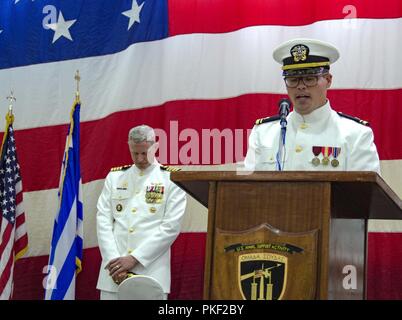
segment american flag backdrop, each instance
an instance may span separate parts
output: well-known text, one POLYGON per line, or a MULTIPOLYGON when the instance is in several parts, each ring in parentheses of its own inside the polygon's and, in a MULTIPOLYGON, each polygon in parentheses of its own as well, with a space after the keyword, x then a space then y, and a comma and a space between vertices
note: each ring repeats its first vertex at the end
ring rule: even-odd
POLYGON ((25 214, 23 208, 23 200, 22 183, 16 151, 14 133, 12 124, 13 120, 13 116, 10 112, 7 116, 6 134, 3 138, 0 161, 0 204, 1 208, 0 243, 0 300, 11 299, 13 292, 13 283, 14 265, 15 261, 22 257, 27 250, 28 243, 28 239, 25 221, 25 214))
MULTIPOLYGON (((272 58, 272 50, 282 42, 297 37, 314 38, 333 43, 340 50, 341 57, 331 68, 333 83, 328 96, 334 109, 369 121, 374 132, 384 179, 398 195, 402 197, 402 75, 399 64, 402 44, 402 1, 386 0, 379 3, 373 0, 269 0, 40 0, 0 0, 0 97, 6 97, 12 88, 17 98, 14 111, 17 120, 14 127, 24 185, 24 200, 30 244, 27 256, 15 265, 15 299, 42 299, 44 270, 47 264, 54 217, 58 203, 57 197, 60 168, 68 126, 70 100, 75 90, 74 72, 81 70, 81 164, 84 212, 84 237, 83 270, 77 278, 77 298, 97 299, 98 294, 95 288, 100 260, 95 229, 96 203, 109 168, 131 163, 127 142, 127 133, 131 127, 145 123, 167 134, 161 138, 160 162, 164 164, 208 166, 243 161, 247 147, 247 135, 256 119, 276 114, 278 100, 286 95, 279 65, 272 58), (220 139, 211 139, 212 132, 220 133, 220 139)), ((181 234, 174 244, 172 254, 172 299, 197 299, 202 297, 205 238, 207 223, 206 209, 190 198, 181 234)), ((398 221, 370 221, 368 291, 370 298, 402 299, 402 223, 398 221)))

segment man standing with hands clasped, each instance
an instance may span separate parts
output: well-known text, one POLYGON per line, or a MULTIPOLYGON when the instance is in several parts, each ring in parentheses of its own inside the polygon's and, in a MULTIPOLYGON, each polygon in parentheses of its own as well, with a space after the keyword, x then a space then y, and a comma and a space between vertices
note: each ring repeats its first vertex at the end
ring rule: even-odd
POLYGON ((167 295, 170 291, 170 247, 180 232, 180 228, 186 205, 186 193, 170 180, 170 172, 179 170, 159 165, 155 158, 157 147, 154 130, 148 126, 143 125, 131 129, 129 133, 128 145, 134 165, 125 166, 112 169, 106 178, 104 187, 97 204, 97 233, 99 246, 102 257, 102 262, 97 287, 101 292, 101 299, 117 299, 118 285, 131 273, 153 277, 160 284, 167 300, 167 295))
POLYGON ((332 83, 332 75, 330 71, 330 65, 339 59, 339 50, 329 43, 312 39, 293 39, 282 44, 273 51, 274 60, 282 65, 283 75, 288 95, 293 105, 293 112, 257 120, 249 138, 249 146, 245 162, 245 168, 250 171, 259 170, 281 170, 344 171, 374 171, 380 173, 379 157, 375 146, 373 133, 366 121, 334 111, 327 97, 327 91, 332 83))

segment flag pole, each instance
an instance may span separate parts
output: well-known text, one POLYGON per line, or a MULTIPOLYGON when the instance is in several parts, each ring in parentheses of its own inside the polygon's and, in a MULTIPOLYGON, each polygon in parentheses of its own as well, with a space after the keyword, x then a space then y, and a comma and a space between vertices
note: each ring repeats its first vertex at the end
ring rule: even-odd
POLYGON ((76 95, 75 99, 76 97, 76 103, 79 103, 80 101, 80 90, 79 85, 81 78, 80 73, 79 75, 79 70, 76 70, 76 73, 74 78, 76 81, 76 92, 75 97, 76 95))
POLYGON ((8 100, 9 100, 9 109, 7 113, 5 118, 6 120, 6 125, 4 133, 0 150, 0 154, 2 154, 3 148, 4 143, 7 138, 9 127, 9 126, 13 124, 14 119, 13 110, 13 102, 16 101, 14 94, 12 89, 10 95, 5 98, 8 100))
MULTIPOLYGON (((75 100, 71 110, 70 117, 70 123, 68 135, 64 153, 64 160, 67 164, 68 158, 68 151, 71 144, 70 142, 72 138, 72 134, 74 126, 74 119, 73 117, 75 109, 78 103, 79 105, 80 103, 80 90, 79 85, 81 78, 80 73, 79 75, 79 71, 77 68, 74 78, 76 81, 76 85, 75 100)), ((68 166, 64 167, 63 166, 62 176, 59 187, 60 198, 59 199, 59 207, 60 207, 62 199, 63 188, 64 184, 64 180, 66 172, 65 171, 67 167, 68 166)))
POLYGON ((12 124, 14 119, 13 110, 13 104, 16 100, 16 96, 15 98, 14 94, 12 89, 10 95, 5 98, 9 101, 9 109, 7 114, 6 115, 6 120, 8 124, 12 124))

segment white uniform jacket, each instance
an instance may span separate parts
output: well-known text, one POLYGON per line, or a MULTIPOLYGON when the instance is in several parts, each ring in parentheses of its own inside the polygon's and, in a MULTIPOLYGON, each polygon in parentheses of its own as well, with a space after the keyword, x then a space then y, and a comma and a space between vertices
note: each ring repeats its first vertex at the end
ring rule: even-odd
POLYGON ((133 165, 129 169, 110 172, 106 178, 104 187, 97 204, 97 234, 102 260, 97 286, 99 290, 117 292, 118 287, 110 276, 109 271, 104 269, 107 263, 112 259, 131 254, 140 262, 131 271, 137 274, 148 275, 156 279, 161 285, 165 293, 170 293, 170 247, 180 232, 180 228, 186 205, 186 193, 170 180, 170 172, 163 170, 158 163, 154 163, 143 172, 133 165))
MULTIPOLYGON (((374 142, 373 132, 370 128, 355 121, 341 116, 331 108, 329 100, 325 105, 315 110, 311 113, 303 116, 294 111, 287 116, 287 128, 285 144, 285 152, 283 152, 283 170, 336 171, 374 171, 380 173, 379 157, 374 142), (325 165, 324 156, 329 159, 325 165)), ((250 135, 247 155, 244 163, 246 170, 254 171, 277 170, 277 154, 280 142, 280 134, 281 130, 280 121, 276 120, 254 126, 250 135)))

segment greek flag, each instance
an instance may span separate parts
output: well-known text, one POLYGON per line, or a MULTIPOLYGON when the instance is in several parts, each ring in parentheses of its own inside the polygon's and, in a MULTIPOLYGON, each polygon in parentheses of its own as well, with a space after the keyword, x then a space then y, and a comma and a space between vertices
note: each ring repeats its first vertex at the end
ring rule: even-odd
POLYGON ((80 103, 77 99, 72 107, 71 116, 71 120, 68 132, 63 161, 60 180, 59 191, 59 208, 54 225, 50 251, 49 262, 47 270, 47 278, 44 284, 46 288, 45 300, 71 300, 75 299, 75 284, 76 276, 81 270, 82 253, 83 243, 83 214, 82 191, 82 184, 80 170, 80 103))

